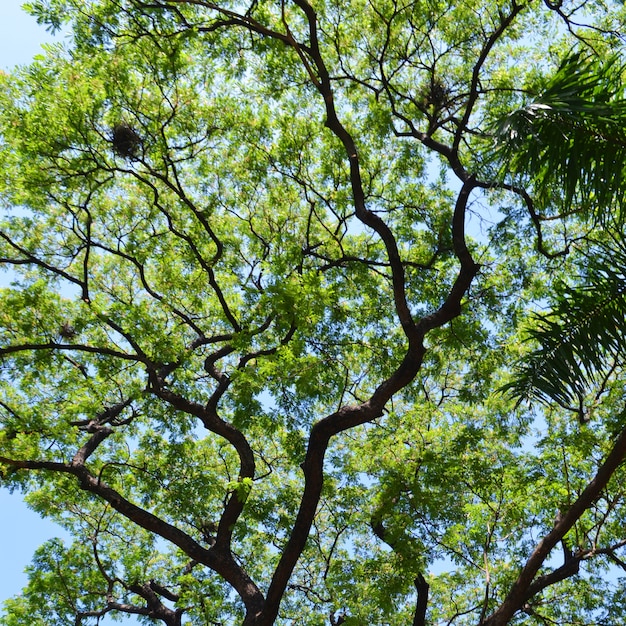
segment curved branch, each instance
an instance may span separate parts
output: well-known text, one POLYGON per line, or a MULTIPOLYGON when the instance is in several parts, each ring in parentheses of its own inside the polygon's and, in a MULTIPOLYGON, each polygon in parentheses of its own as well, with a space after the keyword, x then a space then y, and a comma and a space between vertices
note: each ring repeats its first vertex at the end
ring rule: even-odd
POLYGON ((545 248, 544 244, 542 227, 541 226, 541 216, 536 212, 533 200, 526 190, 517 186, 505 183, 498 183, 496 186, 509 191, 521 197, 525 204, 536 232, 537 240, 537 251, 548 259, 554 259, 569 254, 569 245, 563 249, 556 252, 551 252, 545 248))
POLYGON ((226 317, 236 332, 241 331, 241 326, 230 309, 223 292, 217 282, 213 268, 213 264, 222 256, 222 243, 215 234, 202 214, 189 199, 180 186, 174 184, 165 176, 150 168, 149 173, 165 184, 170 190, 174 192, 191 211, 200 222, 216 246, 217 251, 212 260, 205 259, 190 236, 176 229, 171 215, 161 204, 159 191, 155 184, 144 176, 134 171, 128 171, 141 182, 150 188, 153 194, 155 207, 166 217, 170 231, 185 242, 205 272, 226 317))
MULTIPOLYGON (((214 3, 203 0, 166 0, 166 5, 162 8, 167 8, 167 4, 195 5, 200 6, 213 11, 220 15, 224 16, 224 20, 216 20, 212 25, 203 27, 199 26, 196 27, 199 32, 211 32, 225 27, 236 26, 242 27, 250 31, 263 36, 268 37, 290 44, 290 36, 271 29, 265 26, 250 16, 250 12, 243 15, 220 6, 214 3)), ((187 22, 185 26, 190 26, 187 22)))
POLYGON ((209 567, 226 580, 240 596, 245 606, 248 615, 256 615, 261 609, 264 603, 263 595, 256 585, 236 561, 230 552, 215 546, 208 550, 186 533, 164 520, 134 504, 125 498, 117 491, 92 474, 85 466, 79 463, 63 463, 50 461, 18 460, 0 456, 0 462, 16 469, 39 470, 70 474, 77 478, 81 488, 95 495, 109 503, 119 513, 142 528, 163 538, 177 546, 192 559, 209 567))
POLYGON ((469 288, 480 267, 474 260, 467 246, 465 236, 465 216, 470 194, 479 185, 472 175, 464 183, 457 198, 452 223, 452 235, 454 251, 460 263, 459 273, 446 299, 437 311, 421 319, 418 326, 422 337, 429 331, 445 324, 461 314, 461 305, 462 299, 469 288))
POLYGON ((35 256, 22 247, 17 244, 7 235, 0 230, 0 237, 4 240, 13 248, 23 255, 24 259, 15 259, 0 257, 0 264, 5 263, 15 265, 27 265, 31 264, 40 267, 50 273, 65 279, 69 282, 76 285, 81 288, 81 291, 85 296, 88 284, 73 276, 67 272, 40 259, 35 256))
MULTIPOLYGON (((154 394, 167 402, 176 409, 197 417, 208 430, 224 438, 235 448, 240 460, 239 480, 254 479, 255 473, 255 463, 254 454, 244 434, 233 426, 219 417, 215 407, 210 406, 206 407, 182 397, 167 389, 157 387, 151 390, 154 394)), ((238 490, 233 490, 223 510, 218 527, 216 538, 212 551, 232 557, 230 550, 230 546, 235 524, 243 510, 245 499, 238 490)), ((228 387, 229 381, 226 377, 224 385, 228 387)))
POLYGON ((425 626, 426 622, 426 614, 429 592, 429 585, 422 574, 418 574, 414 582, 416 588, 417 596, 416 606, 413 623, 413 626, 425 626))
POLYGON ((326 127, 333 132, 343 145, 349 162, 352 193, 356 216, 365 225, 371 228, 378 234, 386 248, 392 273, 392 280, 395 308, 403 330, 410 342, 415 342, 418 338, 415 324, 406 299, 405 278, 404 268, 395 238, 391 230, 379 216, 367 209, 361 174, 358 152, 354 139, 340 120, 335 105, 330 76, 320 52, 317 31, 317 15, 312 6, 305 0, 294 0, 295 4, 300 7, 305 14, 309 24, 310 49, 308 52, 316 67, 319 79, 315 84, 324 100, 326 111, 326 127))
POLYGON ((150 583, 138 584, 133 584, 129 585, 129 589, 144 599, 146 603, 146 607, 148 611, 146 615, 154 619, 158 619, 162 621, 168 626, 181 626, 183 610, 179 609, 173 610, 163 604, 159 596, 158 589, 154 588, 152 581, 150 583))
POLYGON ((306 456, 302 467, 305 477, 305 486, 300 506, 292 532, 276 569, 266 596, 266 606, 258 623, 269 626, 275 622, 280 602, 296 563, 305 546, 322 490, 324 457, 331 437, 343 431, 373 420, 382 415, 384 407, 392 395, 410 383, 420 369, 424 354, 423 337, 429 331, 446 323, 460 314, 462 299, 479 269, 466 246, 464 228, 465 213, 470 193, 478 185, 473 177, 466 180, 457 200, 453 221, 453 241, 455 253, 461 264, 458 276, 446 300, 436 313, 423 318, 418 325, 413 320, 406 298, 404 269, 393 233, 381 218, 366 208, 358 155, 354 140, 340 121, 335 106, 329 75, 319 50, 317 38, 316 13, 307 0, 293 0, 303 10, 309 22, 310 56, 314 61, 319 77, 319 91, 324 98, 327 116, 326 125, 342 142, 349 160, 353 198, 357 218, 377 232, 386 248, 391 268, 394 299, 397 314, 408 342, 408 349, 402 362, 391 376, 380 384, 368 401, 356 406, 345 406, 316 423, 311 430, 306 456))

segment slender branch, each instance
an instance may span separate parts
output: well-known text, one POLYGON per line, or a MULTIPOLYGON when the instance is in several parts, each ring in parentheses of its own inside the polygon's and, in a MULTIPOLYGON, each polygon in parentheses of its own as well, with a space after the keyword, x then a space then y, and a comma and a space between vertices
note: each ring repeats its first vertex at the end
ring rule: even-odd
POLYGON ((480 72, 494 46, 506 30, 513 22, 519 14, 526 6, 524 3, 518 4, 517 0, 513 0, 511 11, 507 16, 499 8, 500 23, 485 43, 473 68, 470 86, 470 90, 465 109, 464 114, 458 126, 453 143, 453 153, 457 152, 473 111, 474 106, 478 99, 479 95, 480 72))
MULTIPOLYGON (((264 26, 259 22, 251 17, 249 13, 243 15, 233 11, 224 8, 214 3, 203 0, 165 0, 166 5, 170 4, 193 5, 204 7, 228 18, 228 23, 223 25, 233 25, 242 26, 259 34, 286 42, 288 41, 288 37, 282 33, 270 29, 264 26)), ((218 23, 218 27, 222 24, 218 23)))
POLYGON ((541 226, 542 217, 536 212, 534 203, 531 197, 526 190, 518 186, 505 183, 498 183, 494 186, 510 191, 522 198, 526 206, 536 233, 537 241, 537 249, 539 253, 549 259, 557 258, 569 254, 569 245, 563 249, 552 252, 545 248, 542 225, 541 226))
POLYGON ((23 255, 23 259, 0 258, 0 263, 7 263, 16 265, 27 264, 31 264, 40 267, 50 273, 61 277, 69 282, 79 286, 84 294, 87 288, 85 283, 67 272, 44 261, 38 258, 24 248, 15 243, 12 239, 3 232, 0 231, 0 238, 4 239, 9 245, 23 255))
POLYGON ((75 344, 62 344, 51 341, 47 343, 27 343, 8 346, 0 348, 0 355, 4 355, 28 351, 44 351, 49 350, 72 351, 84 352, 110 356, 124 360, 144 363, 147 365, 152 365, 146 358, 141 355, 134 355, 103 347, 75 344))
POLYGON ((382 219, 366 207, 365 196, 357 147, 353 138, 340 120, 335 105, 330 76, 320 52, 317 31, 317 16, 311 5, 305 0, 294 0, 295 4, 303 10, 309 23, 310 53, 318 73, 319 81, 315 84, 324 100, 326 111, 326 127, 330 129, 343 144, 349 163, 352 194, 356 215, 361 222, 375 231, 384 243, 391 267, 394 302, 397 314, 404 332, 411 342, 417 342, 418 338, 413 318, 406 299, 405 276, 404 268, 395 238, 391 230, 382 219))

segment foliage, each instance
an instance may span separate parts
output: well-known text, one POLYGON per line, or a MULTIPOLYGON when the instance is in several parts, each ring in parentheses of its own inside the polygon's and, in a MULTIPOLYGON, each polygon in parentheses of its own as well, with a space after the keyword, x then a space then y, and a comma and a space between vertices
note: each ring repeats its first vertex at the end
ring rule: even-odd
POLYGON ((626 102, 623 77, 626 71, 619 55, 600 55, 596 52, 578 51, 567 56, 536 97, 529 103, 497 122, 495 132, 500 141, 500 152, 507 169, 530 181, 537 201, 544 208, 555 207, 563 211, 576 209, 596 213, 602 221, 609 221, 620 213, 624 198, 623 177, 626 152, 626 137, 624 130, 626 119, 626 102), (554 190, 558 190, 560 199, 555 201, 554 190))
POLYGON ((623 366, 622 356, 625 350, 624 321, 626 317, 626 303, 624 299, 626 258, 623 239, 612 242, 598 242, 582 258, 585 273, 574 287, 563 284, 555 287, 553 305, 549 312, 535 315, 528 330, 528 340, 537 342, 540 346, 520 362, 520 373, 508 387, 523 396, 535 396, 546 401, 553 401, 579 412, 580 419, 585 420, 585 398, 592 392, 603 392, 610 377, 615 377, 617 369, 623 366))
POLYGON ((624 616, 618 591, 625 566, 624 404, 622 375, 625 250, 623 231, 623 65, 618 28, 625 9, 602 4, 387 1, 211 3, 198 0, 33 0, 26 7, 42 24, 71 33, 70 44, 50 47, 29 66, 0 77, 0 264, 5 271, 0 296, 0 482, 23 493, 31 508, 60 524, 75 541, 50 540, 36 552, 24 593, 6 602, 0 624, 95 624, 128 616, 144 624, 346 624, 617 624, 624 616))

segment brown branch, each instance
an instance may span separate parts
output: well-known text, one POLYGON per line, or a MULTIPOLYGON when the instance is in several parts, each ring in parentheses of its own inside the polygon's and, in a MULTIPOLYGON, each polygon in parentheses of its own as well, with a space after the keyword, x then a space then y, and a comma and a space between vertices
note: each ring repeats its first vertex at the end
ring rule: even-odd
POLYGON ((402 362, 393 375, 380 385, 369 400, 357 406, 344 406, 334 413, 322 419, 312 427, 305 459, 302 465, 305 477, 305 486, 299 510, 289 539, 283 551, 267 593, 266 604, 258 626, 273 624, 277 616, 280 603, 296 563, 305 546, 321 494, 324 476, 323 467, 325 453, 331 437, 343 431, 373 420, 382 415, 384 406, 394 393, 406 386, 413 380, 421 365, 424 352, 423 346, 420 344, 408 350, 402 362))
POLYGON ((165 306, 175 315, 179 318, 195 332, 198 336, 203 337, 203 332, 199 326, 189 316, 169 302, 162 294, 156 291, 148 281, 146 275, 145 266, 135 257, 126 253, 119 249, 115 249, 100 242, 91 241, 91 246, 127 261, 133 265, 137 270, 142 286, 149 295, 157 301, 165 306))
MULTIPOLYGON (((270 29, 251 17, 250 13, 242 14, 224 8, 214 3, 203 0, 164 0, 168 4, 194 5, 203 7, 213 11, 225 18, 220 20, 215 20, 214 24, 205 27, 199 26, 194 27, 200 32, 209 32, 217 30, 221 28, 232 26, 238 26, 260 35, 272 38, 290 44, 290 40, 289 36, 283 33, 270 29)), ((189 24, 185 22, 185 26, 189 27, 189 24)), ((162 4, 158 8, 164 8, 162 4)))
POLYGON ((126 499, 117 491, 92 474, 84 465, 49 461, 19 460, 0 456, 0 462, 16 469, 41 470, 74 475, 78 480, 81 488, 97 496, 111 505, 115 510, 140 527, 163 538, 177 546, 192 559, 209 567, 233 587, 243 601, 247 614, 251 616, 258 614, 264 603, 263 595, 256 585, 237 562, 230 552, 219 548, 217 544, 212 549, 206 549, 186 533, 169 523, 126 499))
MULTIPOLYGON (((174 184, 169 178, 145 164, 150 174, 165 184, 190 210, 201 223, 207 233, 216 246, 216 253, 211 260, 205 259, 190 236, 176 229, 171 215, 160 202, 160 192, 154 183, 138 172, 132 170, 128 172, 152 190, 154 206, 167 218, 169 230, 187 244, 200 265, 206 273, 210 284, 219 301, 225 315, 236 332, 241 331, 241 326, 229 306, 222 290, 217 282, 213 266, 221 257, 223 245, 210 227, 209 223, 199 210, 188 197, 180 184, 174 184)), ((177 178, 176 172, 174 172, 175 178, 177 178)))
POLYGON ((507 16, 499 9, 500 24, 489 37, 485 43, 473 68, 468 99, 467 100, 463 117, 459 123, 458 128, 453 141, 453 153, 457 154, 462 138, 470 119, 474 106, 478 99, 479 95, 480 72, 490 53, 493 47, 522 10, 527 6, 524 3, 518 4, 517 0, 513 0, 511 11, 507 16))
POLYGON ((180 599, 179 595, 172 592, 168 589, 159 583, 153 580, 150 580, 150 588, 160 595, 164 597, 172 602, 176 602, 180 599))
POLYGON ((428 331, 446 324, 461 313, 461 303, 479 269, 467 247, 465 239, 465 215, 470 194, 478 185, 474 178, 470 177, 464 183, 458 195, 453 216, 452 225, 453 244, 455 253, 461 265, 456 279, 445 301, 436 312, 426 316, 419 321, 418 328, 423 337, 428 331))
POLYGON ((341 142, 348 158, 350 169, 350 180, 356 216, 365 225, 373 229, 384 243, 391 268, 394 302, 397 314, 404 332, 408 339, 414 342, 418 340, 415 324, 406 299, 405 278, 404 268, 395 238, 389 227, 379 216, 367 209, 361 174, 358 152, 354 139, 340 121, 335 105, 329 72, 326 67, 319 48, 317 32, 317 16, 311 5, 305 0, 294 0, 295 4, 300 7, 305 14, 309 24, 309 32, 310 46, 309 55, 315 64, 319 78, 316 86, 324 100, 326 111, 326 126, 341 142))
POLYGON ((146 603, 146 607, 148 611, 146 615, 154 619, 162 620, 168 626, 180 626, 182 622, 182 617, 183 611, 179 609, 172 610, 161 602, 158 591, 154 589, 152 581, 150 583, 138 584, 137 583, 129 585, 129 589, 144 599, 146 603))
POLYGON ((0 355, 4 355, 28 351, 43 351, 47 350, 74 351, 84 352, 109 356, 125 360, 139 362, 143 363, 147 365, 151 365, 143 355, 134 355, 114 350, 109 348, 77 344, 63 344, 52 342, 45 343, 29 343, 7 346, 0 348, 0 355))
POLYGON ((132 404, 132 397, 115 404, 111 406, 106 406, 103 410, 96 414, 96 418, 90 418, 82 420, 71 421, 70 424, 88 432, 93 432, 101 426, 108 423, 116 425, 127 423, 128 420, 118 420, 119 415, 132 404))
POLYGON ((542 219, 536 212, 533 200, 526 190, 518 186, 505 183, 499 183, 495 186, 509 191, 521 197, 526 206, 534 228, 536 233, 537 241, 537 251, 548 259, 554 259, 569 254, 569 245, 563 249, 552 252, 545 248, 543 236, 543 231, 541 223, 542 219))
POLYGON ((92 435, 87 441, 75 454, 72 460, 71 464, 75 466, 82 466, 93 452, 97 449, 98 445, 101 443, 113 433, 113 429, 106 427, 98 427, 92 435))
POLYGON ((570 555, 562 566, 544 575, 537 577, 533 583, 529 586, 524 603, 543 590, 548 587, 577 574, 580 568, 580 564, 584 557, 584 553, 574 555, 570 555))
POLYGON ((9 245, 25 257, 22 259, 0 258, 0 263, 6 263, 16 265, 26 265, 31 264, 39 267, 55 275, 59 276, 80 287, 84 294, 87 288, 84 282, 61 269, 43 261, 32 254, 29 251, 15 243, 8 235, 0 231, 0 238, 4 239, 9 245))
POLYGON ((476 183, 473 178, 466 180, 457 201, 453 221, 453 240, 456 254, 461 264, 459 274, 446 300, 437 312, 423 319, 416 325, 410 312, 406 298, 404 269, 393 233, 381 218, 367 209, 362 182, 357 148, 353 138, 340 121, 335 107, 330 78, 319 49, 317 37, 317 15, 307 0, 293 0, 306 14, 309 23, 310 57, 315 64, 319 78, 318 89, 324 99, 326 110, 326 125, 343 144, 350 166, 350 178, 356 215, 364 224, 374 229, 385 245, 392 273, 393 296, 397 314, 408 342, 408 348, 403 360, 392 375, 380 384, 368 401, 356 406, 345 406, 316 423, 311 430, 306 456, 302 466, 305 477, 305 486, 299 510, 289 539, 284 549, 267 592, 266 604, 258 624, 268 626, 274 623, 289 579, 305 546, 321 494, 323 482, 323 466, 325 453, 331 437, 343 431, 373 420, 382 415, 384 407, 393 394, 409 384, 420 369, 424 353, 423 340, 425 333, 446 323, 460 314, 462 299, 478 270, 465 244, 464 225, 465 213, 469 196, 476 183))
MULTIPOLYGON (((224 438, 235 448, 240 460, 239 480, 255 478, 255 461, 254 454, 247 440, 242 432, 218 416, 215 406, 208 403, 207 407, 191 401, 167 389, 158 387, 151 389, 154 394, 167 402, 173 407, 188 414, 196 416, 208 430, 224 438)), ((223 510, 212 550, 226 554, 231 558, 230 546, 235 524, 242 512, 246 499, 240 495, 239 491, 233 490, 223 510)), ((225 377, 224 382, 219 384, 228 386, 230 380, 225 377)))
MULTIPOLYGON (((482 626, 506 626, 516 612, 520 610, 529 597, 547 586, 562 579, 558 570, 544 577, 534 578, 554 547, 561 541, 566 534, 599 497, 614 473, 626 457, 626 427, 621 432, 605 461, 598 469, 595 475, 578 498, 557 522, 552 530, 539 542, 527 561, 500 607, 490 616, 482 622, 482 626)), ((573 564, 569 567, 567 563, 560 569, 577 566, 576 559, 572 557, 573 564)))
POLYGON ((413 623, 413 626, 425 626, 426 622, 426 614, 429 592, 429 586, 422 574, 418 574, 414 582, 416 588, 417 596, 416 606, 413 623))

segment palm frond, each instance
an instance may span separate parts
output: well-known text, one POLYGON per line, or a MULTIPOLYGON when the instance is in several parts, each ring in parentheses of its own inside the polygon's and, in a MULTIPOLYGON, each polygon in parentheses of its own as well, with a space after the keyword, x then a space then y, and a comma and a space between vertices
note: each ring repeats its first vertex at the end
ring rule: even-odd
POLYGON ((626 166, 626 97, 624 85, 625 65, 618 55, 603 59, 578 52, 567 57, 540 93, 524 107, 497 121, 494 126, 496 157, 501 164, 501 175, 506 176, 521 177, 532 186, 535 196, 546 205, 554 202, 554 197, 559 197, 563 207, 569 208, 574 201, 591 210, 603 211, 622 205, 626 189, 623 183, 626 166))
POLYGON ((504 388, 519 398, 535 398, 544 402, 555 401, 562 405, 574 405, 617 364, 626 364, 626 239, 610 245, 604 244, 596 248, 594 258, 590 260, 583 278, 586 284, 580 287, 562 287, 557 294, 555 304, 550 313, 534 315, 527 333, 527 340, 539 344, 538 348, 525 357, 518 366, 516 378, 504 388))

